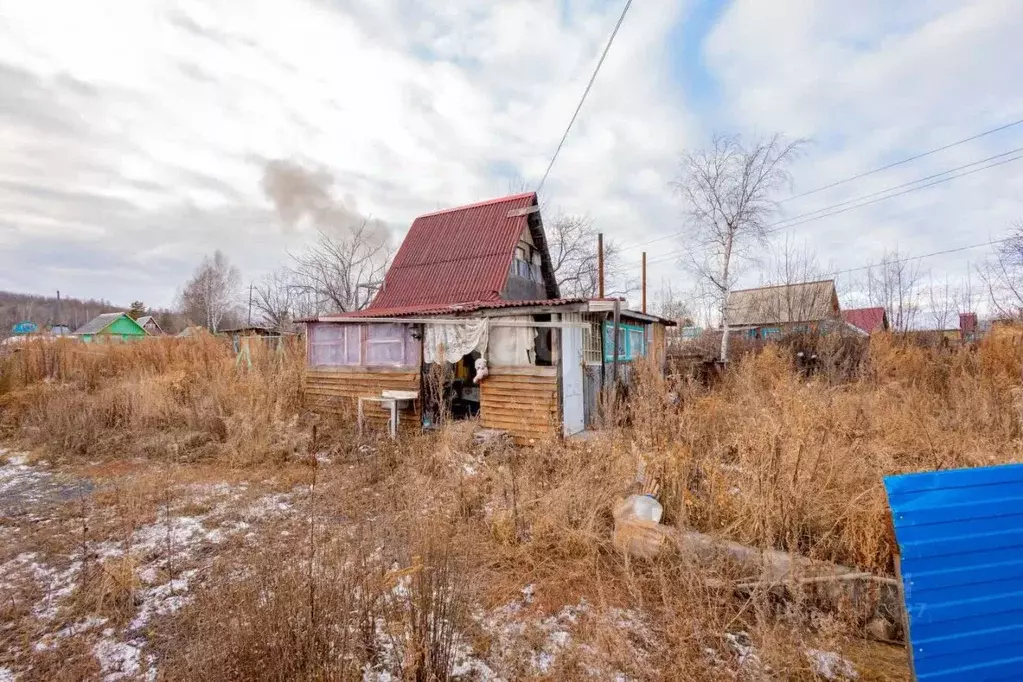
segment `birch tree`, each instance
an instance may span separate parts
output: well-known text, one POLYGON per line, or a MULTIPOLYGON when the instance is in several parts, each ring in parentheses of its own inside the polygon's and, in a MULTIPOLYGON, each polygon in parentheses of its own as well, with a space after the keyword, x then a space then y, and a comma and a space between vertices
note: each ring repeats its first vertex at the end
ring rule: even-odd
POLYGON ((185 285, 179 296, 179 309, 194 322, 198 322, 215 334, 225 318, 237 307, 239 299, 240 275, 238 268, 230 264, 227 257, 218 249, 212 256, 206 256, 185 285))
POLYGON ((792 182, 789 167, 801 150, 803 140, 789 140, 779 134, 746 140, 740 136, 716 134, 708 148, 686 152, 682 155, 680 174, 674 185, 685 211, 686 223, 682 235, 689 253, 688 264, 699 278, 708 285, 720 305, 722 333, 720 359, 727 362, 729 341, 728 297, 736 282, 742 266, 755 256, 754 248, 764 245, 769 229, 769 220, 777 211, 776 193, 792 182))

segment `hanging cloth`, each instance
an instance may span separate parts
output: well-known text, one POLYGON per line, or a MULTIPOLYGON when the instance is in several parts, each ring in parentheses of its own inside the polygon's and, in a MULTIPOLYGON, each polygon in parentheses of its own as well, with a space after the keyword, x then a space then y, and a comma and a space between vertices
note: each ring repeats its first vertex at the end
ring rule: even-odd
MULTIPOLYGON (((528 326, 495 326, 491 333, 488 362, 491 366, 498 367, 530 366, 534 364, 537 328, 528 326)), ((502 317, 501 321, 511 321, 526 323, 534 321, 531 316, 502 317)))
POLYGON ((456 363, 464 356, 476 351, 482 355, 486 353, 488 345, 488 319, 468 319, 464 322, 454 323, 426 324, 424 338, 424 362, 428 364, 441 362, 456 363))

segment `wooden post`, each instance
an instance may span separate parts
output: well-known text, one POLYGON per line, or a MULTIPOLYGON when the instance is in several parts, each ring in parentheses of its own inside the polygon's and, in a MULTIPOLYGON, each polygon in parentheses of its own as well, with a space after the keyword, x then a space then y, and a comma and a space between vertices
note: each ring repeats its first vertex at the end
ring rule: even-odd
POLYGON ((642 303, 641 312, 646 313, 647 311, 647 256, 646 252, 642 252, 642 303))
POLYGON ((603 299, 605 294, 604 277, 604 258, 603 237, 603 233, 598 233, 598 245, 597 249, 598 267, 598 298, 603 299))

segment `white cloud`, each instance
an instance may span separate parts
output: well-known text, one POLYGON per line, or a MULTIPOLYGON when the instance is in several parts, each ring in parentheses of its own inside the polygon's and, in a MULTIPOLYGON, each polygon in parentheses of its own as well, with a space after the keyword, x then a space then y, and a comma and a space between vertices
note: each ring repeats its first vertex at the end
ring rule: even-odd
MULTIPOLYGON (((202 252, 221 247, 252 276, 275 266, 302 235, 285 235, 258 185, 266 161, 286 158, 329 169, 342 192, 357 199, 360 210, 388 222, 400 235, 418 212, 502 194, 514 174, 537 181, 568 119, 620 9, 619 3, 522 0, 502 3, 272 1, 156 3, 110 0, 86 5, 66 2, 7 3, 0 29, 0 68, 33 88, 19 115, 0 118, 0 140, 13 143, 0 163, 0 239, 5 245, 0 286, 18 289, 53 288, 60 278, 61 289, 118 300, 140 298, 165 305, 202 252), (63 266, 48 266, 58 240, 93 263, 62 253, 63 266), (130 266, 135 255, 152 260, 140 271, 130 266), (121 262, 133 277, 110 277, 121 262)), ((569 211, 589 212, 612 232, 640 234, 667 200, 651 172, 665 163, 665 142, 680 146, 685 128, 659 49, 679 10, 678 3, 660 0, 635 4, 547 187, 553 203, 569 211)))
MULTIPOLYGON (((803 161, 794 170, 797 192, 806 191, 994 127, 1023 116, 1023 97, 1017 85, 1023 56, 1017 45, 1023 26, 1023 6, 1009 0, 966 2, 890 3, 797 2, 767 3, 743 0, 732 4, 706 43, 705 55, 719 82, 732 125, 743 130, 781 131, 815 141, 803 161)), ((919 254, 985 241, 1023 213, 1017 199, 1023 189, 1023 165, 1021 161, 794 228, 795 234, 817 246, 822 258, 845 268, 866 264, 890 247, 919 254)), ((811 211, 1023 146, 1023 125, 1003 132, 785 205, 789 215, 811 211)), ((956 278, 965 273, 968 259, 980 260, 983 249, 926 260, 923 265, 956 278)))
MULTIPOLYGON (((169 305, 176 288, 203 254, 221 247, 253 278, 278 264, 306 237, 302 231, 285 232, 259 185, 267 161, 289 159, 330 171, 340 196, 353 196, 360 211, 387 222, 399 237, 417 213, 503 194, 517 175, 535 183, 542 175, 622 7, 609 0, 422 1, 278 0, 186 2, 0 0, 0 288, 61 291, 169 305)), ((545 189, 552 207, 590 215, 607 235, 630 245, 674 232, 683 225, 669 188, 679 151, 710 130, 778 131, 815 140, 794 174, 801 192, 1020 117, 1023 99, 1017 84, 1023 53, 1015 44, 1023 28, 1023 7, 1011 0, 941 1, 913 3, 736 0, 724 12, 700 51, 719 102, 696 110, 674 76, 680 55, 673 30, 697 2, 635 1, 545 189)), ((847 268, 866 262, 888 245, 919 253, 983 240, 1023 214, 1017 202, 1023 188, 1023 161, 800 227, 795 231, 818 247, 821 258, 847 268)), ((918 162, 786 204, 788 215, 798 214, 1023 145, 1022 126, 918 162)), ((651 267, 650 282, 669 277, 686 286, 676 264, 667 262, 651 267)), ((681 247, 682 241, 676 238, 649 245, 651 260, 681 247)), ((969 253, 927 263, 958 274, 969 253)), ((640 249, 626 252, 635 267, 640 249)))

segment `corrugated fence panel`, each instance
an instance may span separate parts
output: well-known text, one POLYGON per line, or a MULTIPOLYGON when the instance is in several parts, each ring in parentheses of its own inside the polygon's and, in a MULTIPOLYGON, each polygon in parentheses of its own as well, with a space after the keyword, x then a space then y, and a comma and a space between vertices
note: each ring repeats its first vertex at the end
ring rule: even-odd
POLYGON ((915 673, 918 680, 1023 680, 1023 463, 1001 466, 933 472, 886 477, 885 482, 901 556, 901 566, 915 673))

